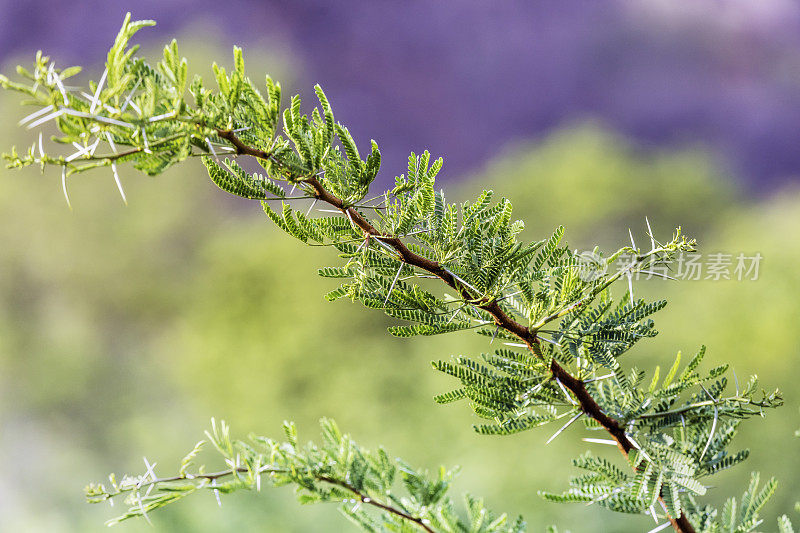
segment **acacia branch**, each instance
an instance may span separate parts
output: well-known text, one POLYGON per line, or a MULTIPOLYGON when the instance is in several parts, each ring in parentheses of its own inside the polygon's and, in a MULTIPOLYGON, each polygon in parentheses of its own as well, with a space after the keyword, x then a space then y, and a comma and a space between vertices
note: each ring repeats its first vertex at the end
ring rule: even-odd
MULTIPOLYGON (((245 474, 250 471, 244 467, 238 467, 215 472, 193 474, 185 473, 170 477, 152 479, 128 488, 119 489, 115 492, 106 494, 106 500, 130 492, 137 492, 159 484, 199 480, 210 482, 237 474, 245 474)), ((403 510, 374 499, 362 492, 354 486, 342 480, 319 474, 311 474, 315 480, 337 486, 346 490, 357 496, 360 502, 375 507, 413 523, 429 533, 436 533, 425 522, 422 518, 414 516, 403 510)), ((267 474, 287 474, 292 472, 287 469, 264 466, 257 470, 256 475, 267 474)))
MULTIPOLYGON (((314 174, 312 176, 298 179, 311 187, 316 198, 338 209, 350 219, 352 223, 364 232, 367 236, 376 237, 395 251, 402 262, 427 272, 439 278, 458 292, 464 300, 472 302, 478 308, 490 314, 497 326, 511 333, 523 341, 530 351, 541 360, 545 360, 536 333, 507 314, 494 299, 488 300, 478 294, 473 294, 469 288, 438 262, 414 253, 397 236, 383 234, 377 229, 353 207, 348 205, 341 199, 329 192, 314 174)), ((588 392, 583 381, 572 375, 553 358, 549 366, 552 377, 559 380, 576 398, 583 413, 597 421, 615 440, 622 454, 626 457, 635 446, 627 436, 623 426, 619 421, 605 413, 597 402, 588 392)), ((267 160, 274 160, 274 156, 269 152, 245 145, 231 130, 217 129, 219 137, 228 140, 236 149, 237 155, 246 155, 267 160)), ((675 531, 681 533, 692 533, 696 531, 683 513, 678 518, 667 516, 675 531)))

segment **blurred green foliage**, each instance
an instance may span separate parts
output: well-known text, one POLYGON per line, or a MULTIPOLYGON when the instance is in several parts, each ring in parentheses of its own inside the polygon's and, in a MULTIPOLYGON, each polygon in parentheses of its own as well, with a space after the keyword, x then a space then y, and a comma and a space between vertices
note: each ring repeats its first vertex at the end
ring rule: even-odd
MULTIPOLYGON (((456 488, 483 494, 489 506, 524 514, 534 532, 553 522, 575 531, 649 529, 647 520, 624 520, 597 509, 547 505, 535 494, 538 489, 561 490, 552 480, 586 444, 561 436, 557 446, 541 447, 551 433, 534 431, 511 438, 477 436, 471 431, 472 416, 464 406, 436 406, 430 398, 452 384, 430 368, 429 360, 484 348, 487 339, 468 334, 398 340, 386 334, 387 319, 344 302, 325 303, 321 295, 335 286, 314 274, 329 250, 302 247, 270 226, 256 204, 232 200, 217 192, 198 162, 171 170, 155 182, 132 171, 122 173, 130 205, 123 207, 111 176, 98 173, 73 180, 70 190, 74 213, 66 209, 56 175, 0 172, 0 447, 0 529, 31 531, 99 531, 110 510, 83 504, 82 486, 111 470, 140 470, 142 450, 162 464, 175 464, 215 415, 244 432, 277 433, 282 419, 294 419, 301 428, 315 428, 317 418, 330 415, 367 445, 382 443, 422 467, 460 464, 463 470, 456 488)), ((709 360, 732 360, 740 376, 757 372, 765 385, 784 388, 788 406, 772 418, 745 426, 738 444, 754 448, 747 466, 719 477, 742 487, 751 469, 780 477, 782 488, 766 510, 768 524, 795 502, 800 474, 799 440, 790 438, 797 426, 797 396, 790 386, 800 378, 795 362, 800 346, 797 264, 800 260, 800 189, 760 201, 744 198, 701 151, 638 151, 596 124, 561 130, 541 143, 509 150, 479 176, 460 185, 464 197, 488 182, 514 202, 516 214, 528 222, 528 236, 542 237, 560 223, 570 228, 569 243, 580 250, 596 243, 609 249, 626 242, 628 225, 643 236, 646 215, 657 234, 668 234, 676 224, 700 239, 701 251, 764 255, 759 281, 640 281, 638 291, 670 299, 668 308, 655 317, 662 335, 635 348, 632 360, 669 364, 678 348, 690 353, 702 343, 710 345, 709 360)), ((291 495, 278 490, 226 499, 220 511, 196 513, 199 508, 216 504, 212 497, 186 501, 153 517, 157 531, 273 530, 278 531, 341 531, 350 527, 334 510, 321 507, 299 511, 291 495)), ((25 112, 9 94, 0 94, 0 145, 26 144, 14 124, 25 112)), ((723 483, 710 492, 720 501, 733 493, 723 483)), ((144 522, 119 526, 132 532, 148 527, 144 522)))

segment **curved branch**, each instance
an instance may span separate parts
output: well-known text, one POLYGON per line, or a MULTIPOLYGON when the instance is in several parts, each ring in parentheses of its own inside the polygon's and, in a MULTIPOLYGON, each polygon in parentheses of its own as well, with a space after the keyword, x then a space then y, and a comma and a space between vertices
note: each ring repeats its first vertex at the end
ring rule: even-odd
MULTIPOLYGON (((536 334, 504 312, 496 300, 487 301, 478 294, 474 294, 448 270, 437 262, 414 253, 396 236, 383 234, 379 231, 353 207, 348 205, 341 199, 329 192, 314 175, 299 179, 313 189, 316 198, 338 209, 368 236, 377 237, 397 253, 401 261, 438 277, 450 287, 456 290, 464 300, 475 302, 475 306, 491 315, 496 325, 518 337, 541 361, 545 360, 536 334)), ((614 439, 622 454, 626 456, 635 446, 627 436, 621 423, 604 412, 600 406, 587 390, 583 381, 572 375, 553 358, 550 363, 550 371, 554 379, 559 379, 569 391, 574 394, 582 411, 588 416, 596 420, 614 439)), ((219 137, 228 140, 236 149, 237 154, 269 160, 275 159, 271 153, 246 145, 230 130, 216 130, 219 137)), ((667 516, 675 531, 682 533, 694 533, 695 529, 683 513, 678 518, 667 516)))

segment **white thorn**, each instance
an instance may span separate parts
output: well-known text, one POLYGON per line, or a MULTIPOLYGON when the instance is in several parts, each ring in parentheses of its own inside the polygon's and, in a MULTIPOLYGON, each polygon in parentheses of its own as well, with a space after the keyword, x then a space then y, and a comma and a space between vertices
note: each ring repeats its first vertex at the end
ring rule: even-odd
POLYGON ((95 151, 99 144, 100 140, 99 136, 94 143, 89 147, 88 148, 88 154, 91 158, 93 156, 95 151))
POLYGON ((128 95, 120 110, 120 112, 124 112, 128 104, 131 103, 131 100, 134 94, 134 93, 140 84, 141 83, 141 79, 136 81, 136 83, 128 95))
POLYGON ((384 309, 385 308, 387 304, 396 283, 405 264, 401 263, 400 267, 397 272, 390 287, 385 300, 383 304, 384 309))
POLYGON ((544 341, 548 343, 556 346, 561 347, 560 343, 554 341, 550 339, 548 339, 542 336, 537 336, 537 338, 544 341))
POLYGON ((630 442, 645 458, 647 460, 652 463, 652 460, 649 456, 633 438, 629 433, 626 433, 626 437, 630 442))
POLYGON ((316 197, 314 200, 307 211, 306 216, 307 217, 308 217, 311 211, 312 211, 318 200, 316 197))
POLYGON ((99 98, 108 73, 108 68, 106 67, 97 86, 89 112, 93 114, 99 102, 99 98))
POLYGON ((577 405, 567 391, 567 390, 559 378, 555 378, 555 380, 563 393, 570 404, 577 405))
POLYGON ((441 269, 443 270, 449 274, 455 279, 464 285, 468 288, 473 291, 479 296, 481 292, 461 278, 453 272, 446 268, 441 269))
POLYGON ((21 126, 27 122, 36 118, 52 110, 52 106, 47 106, 26 116, 17 123, 21 126))
POLYGON ((78 151, 65 158, 65 161, 69 162, 83 155, 90 156, 89 151, 91 147, 86 147, 82 146, 76 142, 73 142, 72 145, 77 148, 78 151))
POLYGON ((42 132, 40 132, 38 138, 38 148, 41 159, 42 158, 44 157, 43 143, 42 136, 42 132))
POLYGON ((149 147, 148 138, 147 140, 146 132, 144 127, 142 127, 141 130, 144 148, 144 152, 148 154, 152 154, 152 152, 149 147))
POLYGON ((398 252, 391 247, 385 243, 377 236, 373 236, 372 240, 374 241, 388 251, 391 256, 397 260, 402 262, 403 260, 402 256, 400 256, 398 252))
POLYGON ((648 217, 645 217, 646 222, 651 242, 651 250, 655 250, 656 249, 656 245, 653 233, 648 217))
POLYGON ((458 308, 453 314, 447 322, 446 321, 446 326, 450 324, 460 312, 462 308, 458 308))
POLYGON ((217 161, 219 161, 219 159, 218 155, 213 146, 209 138, 205 136, 205 140, 209 149, 217 161))
POLYGON ((59 76, 55 71, 54 67, 54 63, 51 63, 50 68, 52 78, 55 82, 58 88, 62 95, 64 105, 69 105, 69 101, 68 99, 66 90, 59 76))
MULTIPOLYGON (((149 478, 150 481, 154 482, 157 480, 157 476, 155 475, 154 468, 157 463, 150 464, 146 458, 147 457, 143 457, 144 462, 146 467, 146 471, 139 484, 137 487, 138 488, 149 478)), ((149 495, 155 484, 156 483, 151 483, 148 488, 145 494, 145 498, 149 495)))
POLYGON ((713 405, 714 409, 714 419, 713 419, 708 440, 698 460, 698 461, 702 459, 707 451, 713 439, 714 433, 717 424, 719 412, 716 404, 716 400, 706 389, 706 388, 701 385, 700 386, 714 403, 713 405))
POLYGON ((228 172, 235 176, 237 175, 229 165, 227 158, 225 159, 227 160, 221 161, 221 162, 224 167, 228 170, 228 172))
POLYGON ((656 527, 647 532, 648 533, 656 533, 670 527, 671 523, 671 522, 667 521, 667 522, 656 527))
POLYGON ((140 511, 142 515, 148 523, 152 525, 152 523, 149 518, 145 509, 142 499, 141 495, 137 490, 136 495, 136 497, 138 501, 138 506, 140 511))
POLYGON ((117 151, 113 138, 113 137, 110 132, 106 131, 106 136, 110 146, 112 150, 116 155, 117 151))
POLYGON ((58 117, 65 113, 66 110, 63 109, 56 111, 45 116, 28 125, 26 129, 31 129, 50 120, 58 117))
POLYGON ((638 250, 635 243, 632 233, 631 229, 629 227, 629 234, 631 243, 634 250, 638 250))
POLYGON ((71 211, 73 209, 72 208, 68 194, 66 182, 67 176, 66 170, 66 166, 62 166, 62 187, 65 198, 68 206, 71 211))
POLYGON ((176 113, 175 109, 172 111, 159 115, 151 117, 148 122, 155 122, 166 118, 170 118, 174 116, 176 113))
MULTIPOLYGON (((219 491, 218 489, 214 488, 213 491, 217 501, 219 507, 223 506, 222 505, 220 496, 219 491)), ((216 480, 215 478, 212 482, 212 486, 216 486, 217 485, 216 480)))
POLYGON ((587 442, 600 444, 611 445, 615 446, 618 444, 616 441, 609 439, 586 438, 585 438, 581 439, 587 442))
POLYGON ((71 109, 63 109, 60 111, 72 116, 94 120, 124 127, 131 129, 135 129, 134 125, 128 122, 122 121, 107 117, 78 111, 71 109))
POLYGON ((563 426, 555 433, 550 437, 546 443, 546 445, 552 441, 565 430, 584 413, 579 412, 574 416, 563 426))
POLYGON ((613 373, 612 373, 601 376, 584 380, 584 383, 590 383, 592 382, 610 378, 615 376, 614 375, 613 373))
POLYGON ((127 199, 121 183, 120 177, 119 177, 117 169, 116 162, 112 162, 111 165, 116 185, 125 205, 128 205, 127 199))
POLYGON ((630 298, 631 306, 634 306, 634 297, 632 279, 632 275, 629 271, 627 274, 627 278, 629 287, 629 294, 630 298))

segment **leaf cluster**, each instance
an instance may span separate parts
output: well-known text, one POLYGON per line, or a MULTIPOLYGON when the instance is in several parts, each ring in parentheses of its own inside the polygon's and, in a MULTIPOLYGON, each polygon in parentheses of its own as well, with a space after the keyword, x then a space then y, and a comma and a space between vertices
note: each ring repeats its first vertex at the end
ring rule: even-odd
MULTIPOLYGON (((433 363, 434 368, 457 379, 457 387, 436 397, 439 404, 465 400, 484 422, 474 428, 483 435, 508 435, 565 419, 552 440, 580 419, 586 431, 607 431, 614 440, 589 438, 589 442, 618 445, 627 463, 623 468, 600 456, 582 454, 573 464, 587 472, 571 479, 569 489, 561 494, 541 493, 549 501, 596 503, 615 511, 690 520, 699 531, 750 531, 758 524, 758 512, 775 488, 773 481, 758 492, 756 477, 738 505, 734 499, 721 511, 695 503, 708 490, 703 478, 746 460, 749 451, 728 451, 740 421, 782 404, 781 393, 760 391, 755 376, 741 386, 733 373, 733 393, 725 363, 700 374, 703 348, 682 369, 680 353, 662 380, 658 366, 648 381, 645 372, 619 362, 640 340, 657 335, 652 317, 667 302, 636 299, 632 282, 637 273, 657 274, 680 252, 694 251, 695 242, 676 230, 668 242, 659 242, 647 223, 650 247, 640 248, 634 241, 612 253, 580 253, 563 243, 564 227, 558 227, 549 237, 528 243, 519 239, 525 223, 512 217, 512 203, 487 189, 472 201, 450 204, 435 184, 444 162, 427 151, 409 156, 407 169, 383 194, 367 198, 382 161, 376 142, 364 159, 349 129, 335 120, 331 104, 321 87, 314 86, 318 106, 305 114, 300 96, 293 96, 283 109, 280 85, 267 76, 262 87, 247 77, 241 48, 235 48, 232 71, 214 64, 215 89, 208 88, 199 76, 188 82, 188 68, 174 41, 164 48, 163 59, 154 67, 136 56, 130 37, 152 21, 131 22, 128 15, 109 53, 103 77, 84 91, 62 83, 80 69, 59 69, 39 52, 32 71, 19 67, 22 84, 0 75, 0 86, 26 94, 26 103, 39 107, 21 122, 33 128, 53 121, 60 134, 51 140, 76 152, 54 155, 45 151, 42 137, 22 155, 15 150, 5 157, 11 167, 60 166, 65 197, 68 176, 98 167, 109 167, 124 197, 116 165, 128 162, 150 176, 190 157, 200 156, 213 183, 229 194, 260 201, 267 217, 286 233, 308 245, 334 247, 341 261, 317 270, 321 276, 343 280, 326 299, 350 298, 397 321, 388 331, 400 338, 472 330, 503 346, 476 358, 466 355, 433 363), (627 291, 616 301, 610 291, 618 281, 627 282, 627 291), (261 168, 256 173, 235 156, 251 156, 261 168), (629 262, 615 270, 615 264, 624 257, 629 262)), ((293 426, 286 425, 287 443, 256 437, 249 443, 231 440, 226 424, 216 425, 207 438, 225 458, 228 469, 217 473, 187 472, 192 452, 177 476, 160 480, 151 473, 88 489, 92 502, 128 493, 131 509, 121 519, 138 516, 202 489, 219 493, 259 487, 262 476, 277 485, 294 484, 302 502, 344 501, 343 511, 365 530, 520 531, 523 523, 493 516, 478 499, 467 498, 467 520, 454 511, 447 492, 452 474, 442 470, 432 478, 378 452, 364 451, 329 421, 323 421, 323 444, 299 447, 293 426)))
POLYGON ((301 444, 294 423, 284 423, 285 441, 254 435, 247 441, 232 439, 227 423, 212 421, 211 431, 184 458, 176 475, 166 478, 157 478, 153 466, 146 463, 147 471, 141 475, 124 477, 118 482, 114 476, 109 477, 110 485, 92 484, 86 488, 86 497, 92 504, 123 497, 129 506, 126 512, 108 522, 113 524, 135 517, 146 517, 149 513, 199 491, 213 492, 221 503, 220 495, 243 490, 261 490, 262 481, 276 487, 293 486, 300 504, 340 503, 339 509, 346 517, 366 531, 449 531, 462 533, 525 532, 525 522, 520 518, 511 521, 506 514, 497 515, 485 507, 484 502, 469 495, 464 496, 465 509, 460 513, 449 495, 454 472, 441 468, 433 474, 414 469, 402 460, 393 458, 382 448, 371 451, 360 446, 330 419, 322 419, 320 423, 322 435, 320 443, 301 444), (209 442, 224 460, 225 469, 208 472, 204 466, 194 466, 198 455, 209 442))

